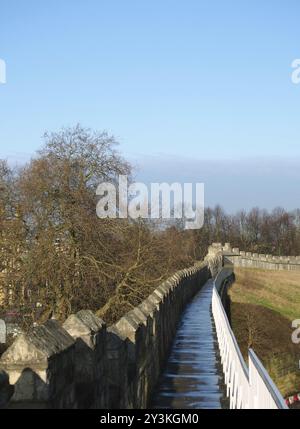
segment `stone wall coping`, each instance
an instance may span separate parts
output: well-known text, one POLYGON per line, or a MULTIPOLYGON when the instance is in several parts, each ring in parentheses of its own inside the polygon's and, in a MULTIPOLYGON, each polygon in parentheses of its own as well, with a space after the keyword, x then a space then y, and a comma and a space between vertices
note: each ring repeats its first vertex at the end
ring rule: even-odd
POLYGON ((107 327, 107 332, 108 334, 112 334, 116 336, 120 339, 124 341, 127 341, 127 338, 121 330, 115 325, 111 325, 108 329, 107 327))
POLYGON ((33 328, 29 333, 19 335, 12 345, 10 346, 2 356, 0 362, 1 366, 7 366, 22 367, 26 363, 35 362, 35 365, 45 364, 48 360, 50 358, 68 349, 74 345, 75 341, 73 337, 55 320, 49 320, 44 324, 33 328))
POLYGON ((148 315, 145 314, 139 307, 135 307, 132 311, 132 312, 136 317, 139 321, 141 323, 145 325, 146 327, 148 319, 148 315))
POLYGON ((140 327, 142 323, 138 320, 136 316, 131 312, 129 313, 128 313, 117 321, 115 325, 117 328, 122 334, 124 336, 134 342, 135 342, 135 336, 136 332, 140 327))
POLYGON ((156 310, 156 306, 147 298, 142 303, 138 305, 138 309, 139 307, 144 313, 145 314, 149 314, 147 315, 152 316, 156 310))
POLYGON ((103 320, 99 318, 90 310, 82 310, 77 313, 69 316, 62 326, 73 338, 77 338, 84 335, 94 335, 106 326, 103 320))
POLYGON ((28 334, 27 334, 31 341, 37 348, 45 353, 49 357, 52 355, 59 353, 68 348, 74 344, 74 340, 72 336, 60 325, 58 321, 54 320, 49 320, 42 325, 37 327, 36 327, 28 334))

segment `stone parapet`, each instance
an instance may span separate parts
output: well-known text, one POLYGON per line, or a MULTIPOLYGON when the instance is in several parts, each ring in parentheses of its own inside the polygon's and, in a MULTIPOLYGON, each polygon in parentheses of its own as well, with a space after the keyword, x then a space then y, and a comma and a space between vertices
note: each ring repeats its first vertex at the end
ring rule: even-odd
MULTIPOLYGON (((173 341, 178 321, 185 306, 212 275, 209 262, 201 262, 190 268, 179 271, 158 287, 140 304, 107 329, 105 323, 89 310, 83 310, 70 316, 62 326, 55 320, 51 320, 42 325, 32 329, 29 333, 20 335, 0 358, 0 370, 9 382, 5 386, 10 388, 13 393, 7 406, 15 408, 76 408, 116 409, 144 408, 148 405, 173 341)), ((220 260, 220 247, 212 265, 215 270, 220 260)))
POLYGON ((231 262, 236 266, 251 268, 265 269, 276 270, 300 270, 300 256, 275 256, 268 254, 261 254, 244 251, 238 249, 233 247, 231 252, 228 251, 231 247, 229 243, 224 246, 220 243, 214 243, 213 249, 218 249, 222 248, 222 254, 227 260, 231 262))

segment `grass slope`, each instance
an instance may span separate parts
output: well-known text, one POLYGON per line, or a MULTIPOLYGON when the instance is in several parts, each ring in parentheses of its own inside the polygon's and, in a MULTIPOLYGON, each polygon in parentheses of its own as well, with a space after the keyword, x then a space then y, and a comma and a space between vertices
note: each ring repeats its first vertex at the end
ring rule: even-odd
POLYGON ((300 272, 274 271, 253 269, 235 268, 236 281, 230 289, 229 293, 231 300, 231 320, 233 329, 244 357, 247 363, 247 353, 248 347, 252 347, 258 355, 284 397, 300 391, 300 372, 299 368, 300 350, 300 345, 294 345, 291 339, 292 329, 291 322, 295 319, 300 319, 300 272))

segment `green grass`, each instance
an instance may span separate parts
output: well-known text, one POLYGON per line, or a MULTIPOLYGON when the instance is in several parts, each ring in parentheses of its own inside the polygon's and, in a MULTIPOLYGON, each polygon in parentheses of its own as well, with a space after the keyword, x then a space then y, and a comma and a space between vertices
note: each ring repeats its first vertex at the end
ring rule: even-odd
POLYGON ((236 281, 230 289, 229 293, 231 300, 231 316, 232 326, 245 359, 247 359, 247 351, 250 346, 254 349, 284 396, 300 391, 300 371, 298 367, 300 356, 300 346, 294 345, 291 340, 292 329, 291 320, 300 319, 300 273, 296 272, 249 269, 235 268, 236 281))
POLYGON ((232 294, 232 300, 236 299, 240 302, 249 303, 260 305, 275 311, 291 320, 300 318, 300 273, 296 272, 249 269, 235 269, 236 281, 232 294))

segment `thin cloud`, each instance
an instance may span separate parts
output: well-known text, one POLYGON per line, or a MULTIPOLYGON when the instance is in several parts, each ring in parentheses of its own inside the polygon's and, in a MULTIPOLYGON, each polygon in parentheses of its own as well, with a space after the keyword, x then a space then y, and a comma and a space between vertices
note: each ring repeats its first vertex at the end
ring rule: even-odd
POLYGON ((143 156, 134 161, 140 166, 137 173, 137 179, 147 183, 154 182, 205 182, 206 206, 220 204, 230 212, 241 209, 248 209, 254 206, 258 206, 262 208, 271 209, 277 206, 282 206, 290 210, 300 206, 300 168, 300 159, 278 158, 255 158, 216 160, 210 160, 185 158, 174 156, 159 155, 155 156, 143 156))

